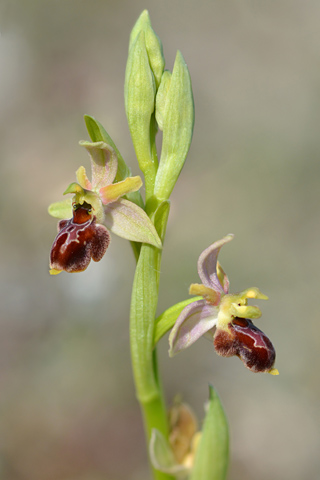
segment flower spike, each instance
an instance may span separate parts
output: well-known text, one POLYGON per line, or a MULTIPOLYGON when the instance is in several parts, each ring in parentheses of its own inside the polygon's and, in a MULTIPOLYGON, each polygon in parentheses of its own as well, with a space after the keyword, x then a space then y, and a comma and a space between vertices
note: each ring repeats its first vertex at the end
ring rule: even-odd
POLYGON ((233 235, 229 234, 206 249, 201 253, 198 262, 198 272, 203 284, 191 284, 189 293, 202 296, 203 298, 187 305, 180 314, 169 336, 169 354, 172 356, 191 345, 201 336, 205 336, 213 341, 217 353, 223 357, 238 356, 247 368, 254 372, 267 372, 277 376, 278 370, 273 367, 275 360, 275 350, 269 338, 253 324, 252 320, 260 318, 261 312, 259 308, 251 305, 247 305, 248 299, 267 299, 268 297, 260 292, 256 287, 249 288, 237 294, 229 294, 229 280, 217 259, 221 247, 232 240, 233 235))

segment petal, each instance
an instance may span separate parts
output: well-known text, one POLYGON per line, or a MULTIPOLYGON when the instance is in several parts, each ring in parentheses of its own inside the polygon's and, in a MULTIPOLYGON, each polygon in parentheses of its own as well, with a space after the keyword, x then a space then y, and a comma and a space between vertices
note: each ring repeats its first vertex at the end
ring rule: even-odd
POLYGON ((169 346, 170 344, 169 355, 172 357, 177 353, 193 344, 195 341, 215 326, 218 315, 218 308, 207 304, 205 300, 198 300, 186 306, 179 316, 169 336, 169 346))
POLYGON ((72 217, 73 213, 72 204, 72 199, 70 198, 62 201, 56 202, 51 204, 48 208, 48 213, 55 218, 64 219, 72 217))
POLYGON ((241 298, 252 299, 259 299, 268 300, 268 297, 264 294, 256 287, 251 287, 239 293, 239 296, 243 297, 241 298))
POLYGON ((77 180, 81 187, 87 190, 91 190, 92 188, 91 182, 89 180, 86 173, 85 167, 81 166, 76 172, 76 176, 77 180))
POLYGON ((175 459, 171 448, 168 442, 163 435, 163 434, 156 429, 153 429, 151 435, 149 447, 149 451, 150 459, 152 464, 155 469, 181 478, 185 477, 190 473, 190 469, 184 466, 177 463, 175 459))
POLYGON ((134 177, 128 177, 124 180, 101 188, 99 192, 102 203, 106 205, 107 204, 113 202, 117 200, 124 195, 128 194, 128 193, 136 191, 140 189, 143 183, 139 175, 134 177))
POLYGON ((84 196, 85 192, 85 191, 82 186, 75 182, 72 182, 63 193, 63 195, 70 194, 77 194, 80 196, 84 196))
POLYGON ((214 243, 202 252, 198 260, 198 273, 203 284, 206 286, 225 293, 222 285, 220 282, 217 272, 217 261, 218 255, 220 250, 223 245, 229 242, 233 239, 233 234, 229 234, 222 239, 214 243))
POLYGON ((199 295, 203 297, 208 303, 214 306, 217 306, 220 302, 221 296, 220 292, 215 291, 211 288, 201 284, 191 284, 189 288, 189 294, 192 295, 199 295))
POLYGON ((117 172, 118 164, 117 155, 112 147, 103 142, 95 142, 93 143, 85 141, 80 141, 80 145, 85 147, 88 152, 91 159, 92 175, 92 189, 97 190, 107 185, 112 184, 115 178, 117 172))
POLYGON ((105 224, 110 231, 123 238, 133 241, 144 243, 148 243, 157 247, 158 248, 162 248, 161 241, 152 222, 145 212, 145 211, 135 204, 125 199, 120 199, 105 207, 105 224))
POLYGON ((224 292, 227 294, 229 290, 229 281, 228 276, 227 276, 219 262, 218 260, 217 262, 217 275, 220 283, 223 288, 224 292))
POLYGON ((258 319, 262 316, 262 312, 261 311, 258 307, 249 305, 239 305, 235 303, 232 303, 230 307, 230 313, 235 317, 254 319, 258 319))

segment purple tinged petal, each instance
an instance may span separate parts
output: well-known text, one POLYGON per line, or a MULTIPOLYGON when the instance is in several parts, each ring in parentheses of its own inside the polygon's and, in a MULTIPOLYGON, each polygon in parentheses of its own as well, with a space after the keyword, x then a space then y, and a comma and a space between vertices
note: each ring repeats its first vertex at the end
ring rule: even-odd
POLYGON ((97 190, 108 185, 112 184, 116 176, 118 166, 118 162, 116 153, 112 147, 107 144, 103 142, 98 142, 90 143, 92 142, 80 141, 80 145, 85 147, 91 159, 92 175, 92 189, 97 190))
POLYGON ((157 247, 158 248, 162 248, 162 244, 158 234, 152 222, 144 210, 132 202, 131 202, 122 198, 109 204, 105 208, 105 223, 108 229, 117 235, 128 240, 144 243, 148 243, 157 247))
POLYGON ((201 280, 204 285, 220 292, 225 292, 223 286, 221 284, 217 274, 217 261, 218 255, 220 250, 223 245, 229 242, 233 239, 233 234, 229 234, 222 239, 214 243, 202 252, 198 260, 198 273, 201 280))
POLYGON ((170 347, 168 355, 173 356, 177 353, 193 344, 197 340, 216 325, 218 313, 218 308, 211 305, 207 304, 205 300, 198 300, 186 306, 179 316, 169 336, 169 343, 170 347))

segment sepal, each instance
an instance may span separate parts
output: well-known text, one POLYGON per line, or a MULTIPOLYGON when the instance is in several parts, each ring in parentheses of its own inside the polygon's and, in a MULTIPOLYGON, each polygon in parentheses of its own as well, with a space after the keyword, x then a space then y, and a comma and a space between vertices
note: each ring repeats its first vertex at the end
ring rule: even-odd
POLYGON ((195 297, 197 298, 188 299, 178 303, 166 310, 157 318, 155 322, 154 341, 154 347, 158 342, 174 325, 182 311, 189 304, 201 299, 201 297, 195 297))
POLYGON ((118 167, 118 162, 116 153, 111 146, 103 142, 93 142, 81 141, 78 143, 86 149, 91 159, 92 175, 92 187, 93 191, 98 192, 100 188, 104 187, 107 185, 112 184, 115 179, 118 167))
POLYGON ((218 315, 218 308, 208 304, 203 299, 194 302, 186 306, 179 316, 169 336, 169 355, 171 357, 190 346, 203 335, 204 335, 216 326, 218 315))
POLYGON ((221 247, 232 240, 234 236, 233 234, 228 234, 220 240, 215 242, 203 251, 200 255, 197 263, 198 273, 201 280, 204 285, 222 293, 228 293, 226 286, 229 286, 229 282, 227 282, 223 285, 221 284, 222 274, 222 270, 220 266, 219 271, 217 267, 218 263, 217 259, 221 248, 221 247))
POLYGON ((48 212, 51 216, 55 218, 62 219, 71 218, 73 213, 72 206, 72 200, 73 199, 69 198, 68 199, 50 204, 48 208, 48 212))
POLYGON ((120 199, 105 206, 105 223, 110 231, 127 240, 150 244, 158 248, 162 248, 162 244, 158 234, 152 222, 145 212, 135 204, 125 199, 120 199))
MULTIPOLYGON (((131 176, 131 172, 129 167, 126 164, 120 152, 115 144, 100 122, 94 118, 88 115, 85 115, 84 118, 88 132, 92 141, 97 142, 102 141, 112 147, 116 153, 118 160, 118 168, 115 180, 118 182, 123 180, 126 178, 131 176)), ((138 205, 142 208, 144 208, 144 202, 139 191, 127 194, 127 198, 138 205)))
POLYGON ((88 132, 93 143, 94 142, 103 142, 109 145, 113 148, 116 153, 118 160, 118 168, 116 177, 116 181, 120 181, 131 175, 131 172, 129 168, 126 164, 120 152, 110 136, 106 131, 100 122, 93 117, 88 115, 84 115, 84 118, 88 132))

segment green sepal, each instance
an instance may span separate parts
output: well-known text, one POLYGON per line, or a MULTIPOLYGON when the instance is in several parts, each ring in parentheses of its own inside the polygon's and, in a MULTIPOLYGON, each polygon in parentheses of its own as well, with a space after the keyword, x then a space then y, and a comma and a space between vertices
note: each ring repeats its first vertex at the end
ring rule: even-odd
POLYGON ((151 69, 153 73, 155 78, 156 86, 158 88, 164 68, 165 62, 163 54, 163 49, 161 41, 154 31, 152 27, 148 11, 144 10, 141 14, 134 26, 131 32, 129 44, 129 50, 134 43, 137 37, 142 30, 145 35, 146 48, 151 69))
POLYGON ((117 182, 125 179, 126 177, 131 176, 131 172, 129 168, 126 164, 120 152, 113 141, 100 122, 95 119, 95 118, 88 115, 84 115, 84 118, 88 132, 92 141, 94 142, 98 142, 102 141, 107 144, 111 146, 115 151, 117 155, 118 161, 118 168, 116 177, 115 181, 117 182))
POLYGON ((161 112, 163 119, 163 137, 161 157, 156 177, 154 193, 159 200, 165 200, 169 198, 183 166, 191 143, 193 131, 194 119, 194 109, 193 96, 190 75, 186 64, 181 53, 178 51, 176 57, 169 88, 166 97, 165 106, 163 105, 164 101, 162 98, 161 112))
MULTIPOLYGON (((110 145, 115 151, 117 155, 118 159, 118 167, 117 174, 115 180, 117 182, 121 181, 130 176, 131 176, 131 170, 126 164, 120 152, 115 144, 100 122, 95 119, 95 118, 88 115, 84 115, 84 118, 89 135, 93 142, 97 142, 102 141, 110 145)), ((135 203, 139 206, 144 209, 144 202, 140 193, 141 192, 132 192, 126 195, 127 199, 135 203)))
POLYGON ((148 216, 145 211, 135 204, 125 199, 122 198, 107 205, 105 209, 105 213, 104 222, 107 228, 112 232, 123 238, 127 239, 131 241, 150 244, 160 249, 162 248, 162 243, 160 238, 152 221, 148 216))
POLYGON ((171 330, 180 314, 185 307, 191 303, 192 303, 203 298, 200 296, 196 297, 193 297, 178 303, 166 310, 159 316, 157 318, 155 322, 154 341, 154 347, 162 337, 170 330, 171 330))
POLYGON ((60 219, 67 219, 72 218, 73 214, 72 204, 72 200, 73 199, 69 198, 67 199, 53 203, 48 207, 48 212, 52 217, 60 219))
POLYGON ((169 70, 165 70, 161 78, 161 82, 156 96, 156 105, 155 114, 156 120, 160 130, 162 131, 164 122, 165 110, 168 93, 170 87, 172 74, 169 70))
POLYGON ((149 64, 145 40, 145 33, 140 31, 130 48, 127 62, 125 78, 125 106, 128 123, 132 140, 140 168, 145 176, 146 183, 151 187, 153 184, 157 167, 154 162, 151 151, 151 139, 150 135, 151 119, 154 110, 155 96, 156 90, 154 76, 149 64))
POLYGON ((213 387, 209 385, 209 400, 207 405, 206 414, 203 426, 201 438, 196 452, 194 464, 189 480, 209 479, 212 480, 226 480, 229 456, 229 444, 228 423, 222 406, 219 398, 213 387))

